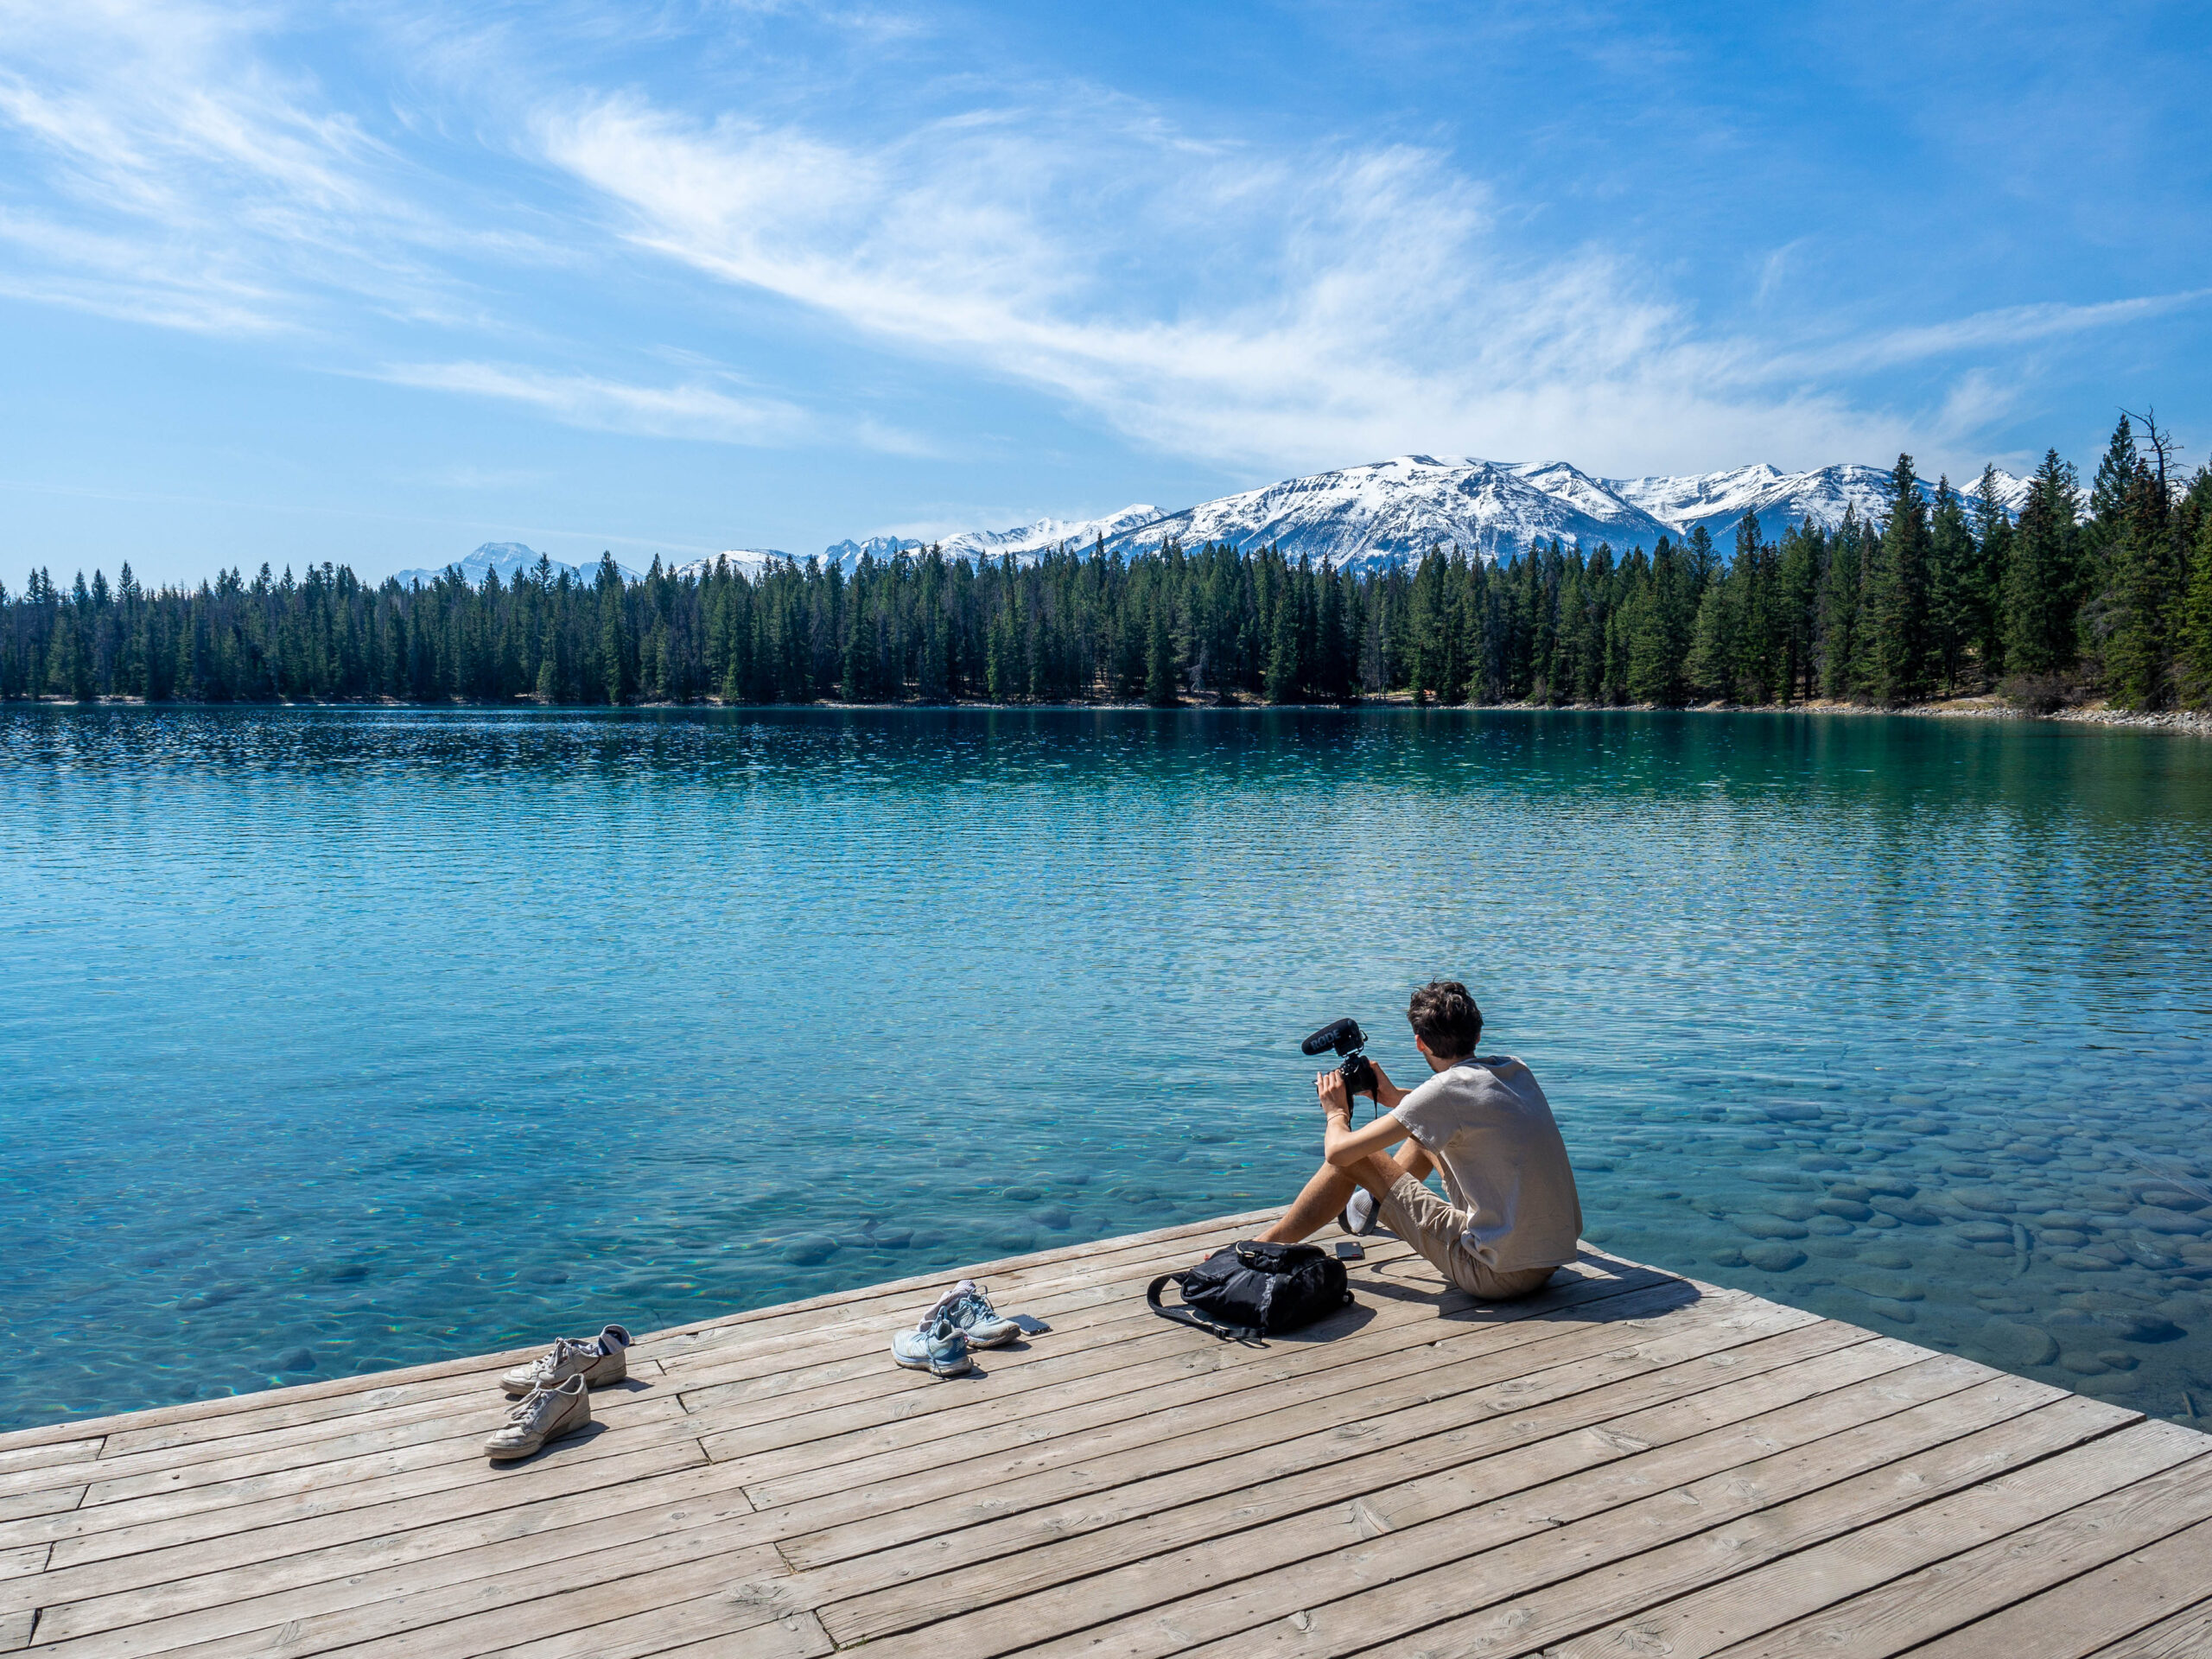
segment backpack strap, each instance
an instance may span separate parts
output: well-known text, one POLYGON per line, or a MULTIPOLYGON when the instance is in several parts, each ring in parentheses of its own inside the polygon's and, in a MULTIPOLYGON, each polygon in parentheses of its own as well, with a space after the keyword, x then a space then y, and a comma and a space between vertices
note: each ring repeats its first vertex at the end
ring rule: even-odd
POLYGON ((1171 1282, 1180 1283, 1184 1274, 1173 1273, 1161 1275, 1153 1281, 1147 1292, 1147 1301, 1152 1311, 1164 1319, 1201 1330, 1226 1340, 1253 1340, 1264 1337, 1264 1331, 1256 1327, 1223 1325, 1209 1319, 1195 1310, 1185 1306, 1166 1306, 1161 1300, 1162 1290, 1171 1282))

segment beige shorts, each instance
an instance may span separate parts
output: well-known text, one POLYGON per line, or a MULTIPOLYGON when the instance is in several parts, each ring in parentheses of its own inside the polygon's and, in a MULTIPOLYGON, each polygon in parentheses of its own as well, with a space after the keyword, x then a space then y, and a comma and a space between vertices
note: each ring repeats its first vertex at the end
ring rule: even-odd
POLYGON ((1378 1205, 1383 1224, 1410 1244, 1457 1287, 1486 1301, 1509 1300, 1532 1295, 1548 1281, 1556 1268, 1547 1266, 1501 1273, 1482 1261, 1465 1237, 1472 1213, 1452 1205, 1410 1174, 1402 1174, 1378 1205))

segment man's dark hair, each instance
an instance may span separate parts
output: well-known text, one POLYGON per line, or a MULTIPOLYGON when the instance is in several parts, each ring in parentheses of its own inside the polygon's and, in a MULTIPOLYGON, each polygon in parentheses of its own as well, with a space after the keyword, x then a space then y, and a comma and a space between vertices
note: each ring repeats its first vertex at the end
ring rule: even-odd
POLYGON ((1482 1013, 1464 983, 1455 981, 1434 981, 1412 992, 1408 1015, 1414 1033, 1440 1058, 1463 1059, 1471 1056, 1479 1042, 1484 1023, 1482 1013))

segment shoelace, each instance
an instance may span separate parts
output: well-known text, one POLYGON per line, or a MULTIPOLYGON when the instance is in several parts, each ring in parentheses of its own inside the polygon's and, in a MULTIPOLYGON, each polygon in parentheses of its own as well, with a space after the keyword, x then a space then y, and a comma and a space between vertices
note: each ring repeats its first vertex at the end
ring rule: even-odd
POLYGON ((537 1415, 559 1408, 560 1398, 554 1390, 537 1389, 509 1410, 508 1419, 511 1422, 527 1427, 535 1427, 537 1415))
POLYGON ((579 1341, 561 1338, 556 1343, 552 1350, 537 1362, 534 1370, 536 1374, 550 1378, 557 1374, 563 1363, 571 1357, 582 1355, 597 1355, 597 1341, 579 1341))
POLYGON ((973 1299, 981 1304, 983 1311, 988 1312, 988 1304, 982 1299, 981 1288, 969 1281, 963 1281, 944 1293, 937 1303, 918 1320, 916 1330, 929 1333, 939 1321, 956 1323, 951 1316, 963 1303, 973 1299))

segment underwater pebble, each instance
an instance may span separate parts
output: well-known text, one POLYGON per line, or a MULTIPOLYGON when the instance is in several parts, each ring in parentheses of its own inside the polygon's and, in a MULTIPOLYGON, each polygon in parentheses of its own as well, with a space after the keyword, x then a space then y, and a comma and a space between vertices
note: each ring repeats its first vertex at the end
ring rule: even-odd
POLYGON ((2101 1257, 2078 1251, 2059 1250, 2049 1253, 2046 1259, 2052 1264, 2071 1272, 2107 1273, 2117 1270, 2118 1264, 2101 1257))
POLYGON ((1826 1216, 1853 1222, 1864 1222, 1873 1213, 1870 1206, 1862 1202, 1833 1196, 1818 1203, 1813 1207, 1826 1216))
POLYGON ((1859 1185, 1869 1198, 1878 1196, 1902 1199, 1910 1199, 1917 1194, 1919 1188, 1914 1182, 1900 1178, 1883 1176, 1862 1176, 1859 1185))
POLYGON ((1934 1226, 1941 1224, 1942 1217, 1937 1212, 1925 1205, 1912 1200, 1895 1198, 1880 1198, 1874 1201, 1872 1207, 1878 1213, 1888 1215, 1898 1222, 1914 1226, 1934 1226))
POLYGON ((2005 1319, 1990 1319, 1974 1333, 1974 1346, 1994 1363, 2007 1368, 2047 1365, 2059 1354, 2058 1344, 2045 1331, 2005 1319))
POLYGON ((1809 1217, 1804 1224, 1812 1236, 1831 1237, 1848 1237, 1857 1230, 1850 1221, 1835 1216, 1823 1214, 1809 1217))
POLYGON ((1830 1198, 1839 1200, 1863 1204, 1873 1196, 1872 1188, 1854 1183, 1835 1183, 1829 1186, 1830 1198))
POLYGON ((1804 1252, 1783 1243, 1765 1243, 1747 1248, 1742 1253, 1742 1260, 1749 1265, 1770 1273, 1789 1272, 1802 1265, 1807 1259, 1804 1252))
POLYGON ((2199 1217, 2145 1205, 2133 1211, 2127 1217, 2128 1221, 2139 1230, 2166 1236, 2198 1236, 2212 1232, 2212 1222, 2199 1217))
POLYGON ((1955 1236, 1970 1243, 2004 1242, 2009 1246, 2012 1241, 2012 1230, 2009 1225, 1987 1222, 1968 1222, 1954 1229, 1955 1236))
POLYGON ((1925 1300, 1927 1288, 1918 1281, 1884 1273, 1855 1273, 1844 1275, 1842 1281, 1845 1285, 1866 1295, 1898 1302, 1913 1302, 1925 1300))
POLYGON ((1817 1211, 1813 1200, 1799 1197, 1784 1197, 1764 1199, 1760 1207, 1764 1212, 1793 1222, 1808 1221, 1817 1211))
POLYGON ((1997 1190, 1986 1188, 1966 1188, 1955 1191, 1947 1195, 1955 1203, 1974 1211, 2001 1214, 2010 1213, 2016 1206, 2014 1200, 2008 1195, 1997 1190))
POLYGON ((1878 1245, 1860 1251, 1858 1259, 1866 1266, 1897 1270, 1910 1268, 1914 1265, 1913 1258, 1903 1250, 1884 1245, 1878 1245))
POLYGON ((1808 1236, 1808 1230, 1802 1224, 1777 1217, 1764 1215, 1739 1215, 1731 1218, 1738 1230, 1756 1238, 1770 1240, 1796 1240, 1808 1236))
POLYGON ((823 1236, 804 1236, 786 1242, 780 1253, 783 1260, 794 1265, 805 1266, 819 1265, 838 1251, 840 1245, 836 1240, 823 1236))
POLYGON ((2066 1249, 2076 1249, 2089 1243, 2089 1235, 2080 1231, 2058 1229, 2046 1229, 2040 1234, 2038 1242, 2048 1247, 2066 1249))

